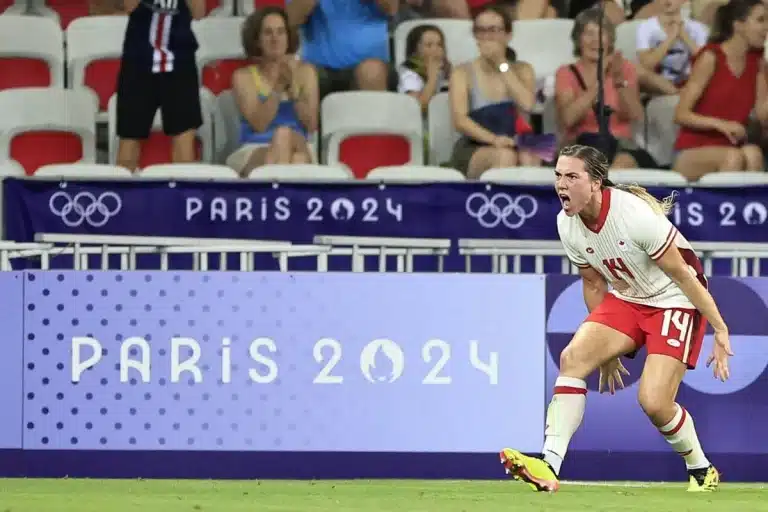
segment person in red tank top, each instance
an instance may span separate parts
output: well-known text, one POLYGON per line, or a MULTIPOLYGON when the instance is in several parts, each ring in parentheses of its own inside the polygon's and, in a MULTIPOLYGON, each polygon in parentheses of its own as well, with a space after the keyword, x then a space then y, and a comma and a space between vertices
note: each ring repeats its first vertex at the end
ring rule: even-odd
POLYGON ((691 181, 697 180, 707 173, 721 171, 759 171, 764 169, 764 159, 761 149, 757 145, 747 143, 746 125, 753 108, 762 124, 768 123, 768 89, 763 62, 763 48, 768 32, 767 9, 761 0, 732 0, 718 9, 717 17, 710 41, 696 55, 689 80, 681 91, 674 120, 681 126, 674 149, 679 151, 673 168, 691 181))

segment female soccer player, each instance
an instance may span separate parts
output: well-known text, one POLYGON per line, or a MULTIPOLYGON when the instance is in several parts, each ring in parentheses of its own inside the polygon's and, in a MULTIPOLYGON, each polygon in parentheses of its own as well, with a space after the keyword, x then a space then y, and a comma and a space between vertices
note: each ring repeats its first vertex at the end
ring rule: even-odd
POLYGON ((618 187, 607 178, 608 164, 606 157, 593 147, 574 145, 562 149, 556 165, 555 187, 562 204, 558 219, 558 232, 568 257, 580 270, 584 285, 584 298, 590 313, 560 357, 560 371, 548 411, 542 457, 530 457, 506 447, 499 456, 508 474, 531 485, 537 491, 555 492, 559 487, 558 474, 570 440, 582 421, 586 400, 586 377, 599 367, 601 392, 606 385, 612 394, 616 384, 623 387, 621 374, 628 374, 619 358, 625 354, 631 356, 644 345, 648 353, 639 386, 639 404, 673 449, 684 458, 689 474, 689 492, 713 491, 719 484, 719 473, 706 457, 699 442, 691 416, 674 400, 686 370, 695 368, 708 320, 715 332, 715 346, 706 366, 714 362, 714 376, 724 382, 729 376, 728 357, 732 355, 727 327, 707 287, 701 264, 688 242, 666 217, 672 205, 672 196, 659 202, 640 186, 618 187))

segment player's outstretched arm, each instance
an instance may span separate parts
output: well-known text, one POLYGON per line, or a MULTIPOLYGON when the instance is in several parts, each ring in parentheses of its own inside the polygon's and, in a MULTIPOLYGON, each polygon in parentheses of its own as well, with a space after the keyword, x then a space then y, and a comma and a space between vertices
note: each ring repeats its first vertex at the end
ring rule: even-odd
POLYGON ((590 313, 602 302, 605 295, 608 291, 608 283, 602 275, 590 266, 579 266, 579 272, 583 280, 583 293, 585 302, 590 313))
POLYGON ((658 265, 683 292, 694 306, 707 320, 715 331, 715 346, 712 353, 707 362, 707 367, 715 360, 714 372, 716 377, 724 381, 729 377, 728 356, 733 355, 730 346, 728 329, 712 296, 691 271, 673 242, 660 258, 656 260, 658 265))

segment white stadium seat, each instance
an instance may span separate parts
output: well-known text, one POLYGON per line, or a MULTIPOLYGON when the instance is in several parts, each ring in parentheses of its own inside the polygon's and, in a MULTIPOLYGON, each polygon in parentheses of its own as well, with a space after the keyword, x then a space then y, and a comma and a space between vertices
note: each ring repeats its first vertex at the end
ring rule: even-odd
POLYGON ((256 168, 249 174, 248 179, 258 181, 330 181, 349 180, 353 178, 351 172, 346 168, 339 166, 307 164, 281 165, 276 164, 272 165, 266 165, 256 168))
POLYGON ((366 179, 371 180, 390 182, 409 182, 413 183, 428 182, 455 182, 466 181, 465 176, 457 170, 449 168, 432 166, 390 166, 375 168, 367 174, 366 179))
POLYGON ((468 20, 448 19, 426 19, 422 20, 408 20, 397 25, 394 34, 395 63, 398 68, 405 60, 406 43, 407 37, 411 30, 421 25, 429 24, 438 26, 443 32, 445 36, 446 54, 453 65, 458 65, 476 58, 479 54, 472 32, 472 22, 468 20))
POLYGON ((19 163, 13 160, 7 160, 5 161, 0 161, 0 178, 7 177, 22 177, 26 176, 24 169, 19 163))
POLYGON ((124 36, 127 24, 127 16, 89 16, 74 20, 66 29, 67 63, 69 88, 89 87, 98 95, 100 108, 100 121, 106 121, 107 103, 116 89, 116 79, 122 53, 124 36))
POLYGON ((554 170, 549 167, 511 167, 509 168, 496 168, 485 171, 480 177, 480 181, 504 184, 529 185, 545 185, 554 186, 554 170))
POLYGON ((0 90, 0 160, 14 159, 24 166, 28 173, 32 173, 40 166, 53 163, 71 163, 75 161, 96 162, 95 132, 97 105, 97 99, 94 93, 86 89, 74 90, 58 88, 24 88, 0 90), (14 141, 12 154, 11 141, 14 141))
POLYGON ((14 15, 23 15, 27 14, 28 9, 27 0, 15 0, 4 9, 0 5, 0 14, 9 16, 14 15))
POLYGON ((616 50, 620 51, 624 58, 633 62, 638 62, 637 51, 637 27, 646 20, 632 20, 620 23, 616 28, 616 50))
POLYGON ((327 150, 327 164, 334 165, 343 162, 349 165, 349 159, 360 160, 362 156, 375 167, 382 165, 393 165, 393 161, 381 162, 382 158, 403 160, 397 164, 407 163, 421 165, 424 157, 423 124, 421 108, 417 100, 410 96, 389 92, 356 91, 330 94, 321 102, 322 135, 323 143, 327 150), (408 154, 393 154, 393 150, 385 145, 389 140, 384 138, 393 135, 407 139, 409 148, 408 154), (365 140, 349 141, 342 150, 342 143, 356 136, 374 136, 365 140), (375 136, 383 136, 378 141, 375 136))
POLYGON ((575 58, 573 54, 573 45, 570 37, 574 22, 570 19, 540 19, 538 20, 521 20, 514 23, 512 38, 510 45, 515 51, 519 60, 528 62, 533 66, 537 80, 553 75, 560 66, 572 63, 575 58))
POLYGON ((674 171, 669 170, 647 169, 622 169, 609 171, 609 176, 610 180, 617 184, 637 184, 643 186, 689 186, 689 182, 680 174, 674 171))
POLYGON ((137 175, 140 178, 163 179, 188 179, 192 180, 207 179, 235 179, 239 178, 236 172, 232 169, 228 167, 220 165, 204 164, 161 164, 149 166, 139 171, 137 175))
POLYGON ((228 17, 212 16, 193 22, 193 30, 200 45, 196 55, 202 86, 210 89, 215 95, 231 87, 231 78, 234 71, 247 63, 241 41, 241 31, 244 17, 228 17))
MULTIPOLYGON (((48 68, 48 76, 38 76, 38 69, 25 65, 21 68, 25 74, 24 81, 30 81, 24 86, 45 86, 49 85, 61 88, 65 86, 64 73, 65 69, 64 40, 63 32, 56 22, 48 18, 32 16, 19 16, 4 14, 0 19, 0 59, 13 59, 4 64, 0 64, 0 74, 8 77, 19 72, 17 68, 22 64, 30 64, 30 61, 42 61, 46 63, 48 68)), ((1 77, 0 83, 5 82, 1 77)))
POLYGON ((71 178, 94 179, 117 178, 132 178, 131 171, 123 167, 104 164, 97 164, 77 163, 75 164, 52 164, 41 167, 35 172, 35 177, 50 178, 71 178))
POLYGON ((759 171, 755 172, 749 172, 729 171, 727 172, 716 172, 704 175, 695 185, 703 187, 711 187, 709 186, 719 187, 723 186, 728 187, 742 187, 754 185, 768 185, 768 173, 759 171))
POLYGON ((454 129, 451 112, 449 95, 446 91, 435 95, 430 101, 427 113, 427 128, 429 132, 429 154, 428 158, 431 165, 441 165, 450 161, 454 146, 460 137, 459 133, 454 129))

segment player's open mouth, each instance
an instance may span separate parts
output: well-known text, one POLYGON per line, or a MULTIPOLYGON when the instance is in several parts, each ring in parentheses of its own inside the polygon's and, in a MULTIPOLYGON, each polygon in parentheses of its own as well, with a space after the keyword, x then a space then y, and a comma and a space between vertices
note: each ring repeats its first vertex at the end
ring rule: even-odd
POLYGON ((569 206, 570 202, 570 197, 566 194, 559 194, 559 197, 563 206, 567 208, 569 206))

